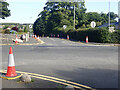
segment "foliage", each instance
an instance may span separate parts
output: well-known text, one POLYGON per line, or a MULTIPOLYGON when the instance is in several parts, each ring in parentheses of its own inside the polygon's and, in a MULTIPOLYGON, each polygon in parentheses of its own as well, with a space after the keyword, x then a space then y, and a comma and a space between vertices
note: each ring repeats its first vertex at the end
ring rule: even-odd
POLYGON ((5 30, 4 34, 10 34, 10 30, 5 30))
POLYGON ((17 27, 13 27, 12 30, 14 30, 18 32, 18 28, 17 27))
MULTIPOLYGON (((91 27, 90 24, 92 21, 95 21, 97 25, 98 26, 99 26, 105 23, 108 23, 108 14, 103 13, 91 12, 86 13, 85 2, 47 2, 45 7, 43 11, 39 13, 39 17, 35 22, 33 26, 34 34, 43 36, 41 35, 43 34, 47 36, 47 35, 54 34, 56 35, 59 34, 61 38, 62 37, 66 38, 67 33, 68 34, 70 35, 70 39, 78 40, 83 41, 85 41, 85 37, 87 36, 89 37, 89 41, 94 42, 104 42, 102 43, 110 42, 114 42, 116 38, 115 35, 118 35, 118 33, 113 33, 113 34, 108 31, 108 28, 89 28, 91 27), (75 7, 75 26, 76 30, 73 30, 74 12, 74 5, 75 7), (65 29, 63 29, 63 25, 65 25, 68 27, 65 29)), ((110 12, 111 16, 111 21, 114 22, 116 21, 114 19, 118 16, 112 12, 110 12)), ((118 42, 117 40, 116 42, 118 42)))
POLYGON ((10 26, 8 25, 6 25, 2 28, 5 29, 6 29, 10 26))
POLYGON ((6 2, 2 0, 0 2, 0 18, 5 19, 5 17, 9 17, 11 14, 10 15, 10 10, 8 10, 8 8, 9 4, 6 2))
POLYGON ((47 6, 43 8, 45 9, 37 16, 40 16, 36 21, 33 26, 34 33, 38 35, 39 33, 39 35, 44 34, 48 34, 52 33, 55 29, 57 27, 63 27, 63 25, 67 25, 68 27, 73 25, 74 8, 74 4, 75 5, 76 15, 76 26, 77 28, 81 26, 80 23, 81 22, 85 21, 83 20, 82 20, 84 16, 84 14, 86 10, 85 5, 84 7, 84 2, 73 2, 75 3, 71 2, 47 2, 46 5, 47 6))
POLYGON ((93 42, 104 43, 120 43, 120 31, 119 30, 116 32, 110 33, 108 30, 108 28, 98 28, 92 29, 94 28, 87 28, 89 29, 84 30, 86 29, 81 30, 71 31, 69 32, 70 38, 71 39, 82 41, 85 41, 86 38, 84 37, 88 36, 89 38, 89 42, 93 42))
POLYGON ((24 31, 25 32, 27 33, 28 31, 27 26, 25 26, 24 31))
POLYGON ((120 30, 117 30, 117 31, 110 34, 111 38, 111 42, 114 43, 120 43, 120 30))

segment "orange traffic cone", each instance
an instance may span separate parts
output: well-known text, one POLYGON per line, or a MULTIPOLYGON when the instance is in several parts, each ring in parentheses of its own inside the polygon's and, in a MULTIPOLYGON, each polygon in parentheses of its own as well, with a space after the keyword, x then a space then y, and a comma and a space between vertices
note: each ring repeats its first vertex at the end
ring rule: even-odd
POLYGON ((8 63, 8 67, 6 76, 9 77, 13 77, 17 75, 16 72, 15 67, 14 58, 12 50, 12 47, 10 47, 9 54, 8 63))
POLYGON ((16 34, 16 37, 15 44, 18 44, 18 39, 16 34))
POLYGON ((18 41, 16 39, 15 44, 18 44, 18 41))
POLYGON ((69 40, 69 35, 67 35, 67 40, 69 40))
POLYGON ((86 36, 86 43, 88 43, 88 36, 86 36))
POLYGON ((59 39, 59 35, 58 33, 58 37, 59 39))
POLYGON ((39 40, 40 39, 38 35, 37 40, 39 40))

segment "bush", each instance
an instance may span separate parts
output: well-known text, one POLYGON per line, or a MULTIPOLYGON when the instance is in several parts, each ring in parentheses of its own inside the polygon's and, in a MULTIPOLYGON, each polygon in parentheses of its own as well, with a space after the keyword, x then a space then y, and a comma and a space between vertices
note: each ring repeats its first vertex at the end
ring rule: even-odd
POLYGON ((99 37, 98 39, 100 41, 98 42, 105 43, 111 42, 111 38, 109 30, 107 28, 103 28, 101 29, 100 29, 98 33, 99 37))
POLYGON ((117 31, 112 33, 111 34, 111 43, 120 43, 120 30, 117 31))
POLYGON ((5 30, 4 34, 10 34, 10 30, 5 30))
POLYGON ((95 29, 91 28, 87 28, 89 29, 82 29, 74 31, 70 31, 69 33, 70 37, 70 39, 72 39, 80 41, 85 41, 86 40, 86 36, 90 37, 89 38, 89 42, 93 42, 104 43, 120 43, 120 31, 115 32, 111 33, 109 32, 107 28, 93 28, 95 29))
POLYGON ((14 31, 18 32, 18 28, 17 27, 13 27, 12 30, 16 30, 14 31))
POLYGON ((49 35, 54 34, 57 36, 59 34, 61 38, 66 38, 67 36, 68 34, 70 38, 72 40, 82 41, 86 41, 86 36, 90 37, 89 38, 89 42, 105 43, 120 43, 120 30, 116 31, 118 32, 112 32, 114 33, 109 32, 108 28, 82 28, 75 30, 73 30, 73 26, 68 26, 64 31, 63 27, 56 27, 52 30, 50 31, 52 32, 46 33, 45 32, 45 36, 49 36, 47 35, 51 36, 49 35))
POLYGON ((6 26, 2 28, 4 29, 7 29, 9 26, 10 25, 4 25, 6 26))
POLYGON ((28 31, 26 26, 24 29, 24 33, 25 31, 27 34, 28 31))

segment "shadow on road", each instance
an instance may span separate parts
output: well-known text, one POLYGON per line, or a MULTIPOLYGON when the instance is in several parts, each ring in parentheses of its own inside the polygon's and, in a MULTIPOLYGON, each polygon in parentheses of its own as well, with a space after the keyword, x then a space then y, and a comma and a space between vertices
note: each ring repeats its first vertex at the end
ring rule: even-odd
POLYGON ((56 72, 55 72, 57 75, 62 76, 65 78, 70 78, 68 79, 78 83, 89 86, 93 88, 118 88, 118 72, 117 70, 103 69, 95 69, 91 68, 93 69, 83 68, 79 68, 74 70, 68 71, 56 70, 56 72))

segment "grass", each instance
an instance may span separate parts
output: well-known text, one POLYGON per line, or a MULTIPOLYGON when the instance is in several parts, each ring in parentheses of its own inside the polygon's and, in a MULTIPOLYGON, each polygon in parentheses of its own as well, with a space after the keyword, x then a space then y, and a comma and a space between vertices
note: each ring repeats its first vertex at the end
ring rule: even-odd
POLYGON ((34 78, 33 80, 32 78, 31 82, 35 82, 34 78))
POLYGON ((16 34, 27 34, 24 32, 19 32, 16 34))

